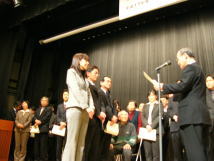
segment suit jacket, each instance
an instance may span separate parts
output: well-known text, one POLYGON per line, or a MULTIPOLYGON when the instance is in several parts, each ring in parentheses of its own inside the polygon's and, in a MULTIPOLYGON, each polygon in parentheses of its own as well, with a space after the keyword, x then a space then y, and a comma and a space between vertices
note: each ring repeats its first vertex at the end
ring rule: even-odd
POLYGON ((33 124, 34 124, 36 119, 41 121, 41 125, 39 125, 40 134, 41 133, 48 133, 49 131, 49 124, 52 113, 52 109, 51 111, 50 107, 45 107, 40 116, 41 107, 37 109, 35 115, 33 119, 33 124))
POLYGON ((60 122, 66 122, 66 111, 64 105, 64 103, 62 103, 58 105, 57 109, 57 113, 56 120, 57 124, 60 124, 60 122))
POLYGON ((205 78, 203 73, 200 67, 197 63, 192 63, 194 64, 187 65, 182 71, 181 81, 180 83, 172 84, 165 84, 163 87, 163 93, 165 94, 174 93, 180 93, 179 112, 179 122, 182 127, 182 125, 195 124, 209 124, 210 120, 208 110, 206 104, 205 93, 206 89, 205 82, 205 78))
POLYGON ((100 95, 99 94, 98 88, 94 85, 92 85, 89 81, 89 86, 92 96, 95 108, 95 116, 99 116, 101 114, 99 113, 105 110, 103 109, 102 111, 101 106, 103 106, 103 103, 100 95))
POLYGON ((175 132, 179 131, 180 126, 179 126, 178 122, 175 122, 175 120, 173 118, 174 115, 177 115, 179 118, 178 114, 179 116, 178 111, 178 102, 176 102, 171 98, 170 97, 169 102, 168 112, 170 119, 171 117, 170 128, 170 132, 175 132))
POLYGON ((210 115, 211 119, 214 119, 214 100, 212 99, 212 95, 210 90, 207 89, 206 92, 206 101, 210 115))
POLYGON ((106 113, 106 121, 111 120, 114 115, 117 116, 117 114, 116 110, 113 106, 111 98, 109 93, 105 93, 102 89, 98 89, 100 90, 98 91, 101 98, 102 103, 103 103, 101 107, 101 111, 106 113))
POLYGON ((14 108, 10 108, 8 114, 8 120, 13 121, 15 121, 16 117, 16 110, 15 112, 14 108))
POLYGON ((69 70, 68 68, 66 82, 68 86, 69 92, 69 99, 67 105, 67 107, 78 107, 82 109, 91 108, 91 110, 94 110, 95 108, 93 102, 93 101, 89 87, 89 84, 87 80, 81 76, 72 68, 70 68, 69 70))
MULTIPOLYGON (((158 104, 154 104, 153 110, 152 113, 152 123, 151 125, 152 129, 156 129, 157 130, 157 134, 159 134, 159 109, 158 104)), ((143 122, 143 126, 145 129, 147 125, 150 125, 148 124, 149 110, 150 104, 146 104, 143 109, 142 114, 143 122)), ((161 105, 161 113, 163 113, 163 109, 161 105)), ((163 127, 162 129, 162 134, 163 132, 163 127)))
POLYGON ((14 131, 21 132, 30 132, 30 127, 33 116, 32 113, 30 113, 29 109, 27 112, 23 112, 23 110, 21 110, 17 112, 15 122, 15 126, 16 124, 14 131), (24 128, 22 129, 17 127, 18 122, 19 123, 24 125, 24 128))
MULTIPOLYGON (((170 130, 169 124, 170 122, 169 121, 170 120, 170 116, 169 116, 169 109, 168 108, 166 112, 163 110, 163 115, 162 115, 162 123, 163 123, 163 128, 164 128, 165 133, 168 132, 170 130)), ((169 108, 169 107, 168 107, 169 108)))

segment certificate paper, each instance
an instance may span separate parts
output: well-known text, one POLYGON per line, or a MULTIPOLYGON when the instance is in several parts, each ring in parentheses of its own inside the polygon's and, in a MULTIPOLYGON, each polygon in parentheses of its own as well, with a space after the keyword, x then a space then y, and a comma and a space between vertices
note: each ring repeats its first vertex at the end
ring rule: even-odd
POLYGON ((36 134, 40 133, 39 127, 37 126, 31 126, 30 129, 30 133, 32 133, 36 134))
POLYGON ((51 130, 52 134, 53 134, 61 136, 65 136, 65 134, 66 128, 60 129, 60 126, 58 125, 53 125, 52 132, 51 130))
POLYGON ((146 128, 140 128, 138 137, 141 139, 153 141, 156 141, 156 130, 155 129, 149 132, 146 128))
POLYGON ((106 130, 105 128, 104 132, 110 134, 114 136, 117 136, 119 133, 119 124, 115 123, 112 125, 111 126, 111 121, 108 121, 107 125, 106 126, 106 130))

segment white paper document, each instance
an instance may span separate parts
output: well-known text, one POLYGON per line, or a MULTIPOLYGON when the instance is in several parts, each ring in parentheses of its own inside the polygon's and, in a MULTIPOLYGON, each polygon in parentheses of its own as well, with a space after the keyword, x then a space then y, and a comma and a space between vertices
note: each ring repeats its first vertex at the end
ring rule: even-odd
POLYGON ((60 129, 60 126, 58 125, 53 125, 52 132, 51 130, 52 134, 53 134, 61 136, 65 136, 65 134, 66 128, 60 129))
POLYGON ((156 130, 155 129, 151 131, 149 131, 145 128, 140 128, 138 137, 141 139, 153 141, 156 141, 156 130))
POLYGON ((111 125, 111 121, 108 121, 107 125, 106 126, 106 130, 105 128, 104 132, 110 134, 114 136, 117 136, 119 133, 119 124, 117 123, 113 123, 115 124, 111 125))
POLYGON ((32 133, 36 134, 40 133, 39 127, 37 126, 31 126, 30 129, 30 133, 32 133))

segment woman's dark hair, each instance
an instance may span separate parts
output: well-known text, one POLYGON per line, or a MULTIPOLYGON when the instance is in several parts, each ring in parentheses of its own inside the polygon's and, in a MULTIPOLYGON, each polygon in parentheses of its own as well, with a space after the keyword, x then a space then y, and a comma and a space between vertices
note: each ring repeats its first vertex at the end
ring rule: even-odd
POLYGON ((135 108, 139 107, 138 106, 138 105, 137 101, 133 100, 129 100, 128 103, 129 105, 130 102, 134 102, 135 108))
POLYGON ((25 102, 28 106, 29 109, 30 107, 30 102, 27 100, 23 100, 21 103, 21 104, 25 102))
POLYGON ((71 68, 75 69, 76 72, 84 77, 85 76, 85 72, 87 71, 82 71, 80 68, 80 62, 82 59, 86 59, 84 60, 89 61, 89 56, 85 53, 76 53, 73 57, 72 61, 71 68))
POLYGON ((117 111, 121 111, 121 108, 120 103, 118 99, 113 99, 113 106, 117 111))
POLYGON ((147 95, 147 97, 152 93, 157 96, 157 92, 153 89, 149 91, 147 95))

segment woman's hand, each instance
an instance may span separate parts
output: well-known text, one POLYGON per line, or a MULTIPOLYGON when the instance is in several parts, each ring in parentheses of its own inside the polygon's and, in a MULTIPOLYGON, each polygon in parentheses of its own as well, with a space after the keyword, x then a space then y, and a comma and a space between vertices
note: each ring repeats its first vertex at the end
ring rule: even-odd
POLYGON ((86 109, 86 110, 88 113, 90 119, 93 119, 94 112, 95 111, 89 108, 86 109))

